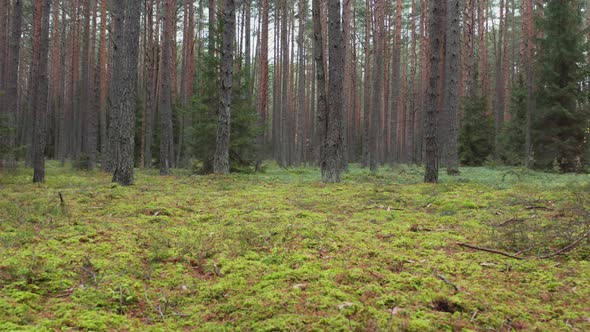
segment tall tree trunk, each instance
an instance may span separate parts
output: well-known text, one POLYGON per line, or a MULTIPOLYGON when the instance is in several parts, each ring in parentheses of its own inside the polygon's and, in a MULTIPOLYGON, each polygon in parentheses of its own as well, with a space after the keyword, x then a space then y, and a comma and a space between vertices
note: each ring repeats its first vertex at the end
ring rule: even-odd
POLYGON ((534 4, 533 0, 524 0, 526 4, 525 16, 524 20, 526 21, 526 33, 524 34, 526 39, 526 57, 525 61, 527 86, 527 105, 526 116, 525 139, 525 154, 524 163, 525 167, 531 167, 532 165, 532 115, 535 107, 534 84, 534 40, 535 36, 534 13, 534 4))
POLYGON ((463 33, 465 41, 463 46, 464 52, 463 51, 464 73, 464 77, 462 81, 466 89, 465 93, 470 98, 474 97, 476 92, 475 89, 476 62, 475 43, 476 10, 475 3, 478 0, 467 0, 464 9, 464 14, 463 33))
POLYGON ((170 168, 173 162, 174 155, 172 153, 173 149, 171 145, 173 132, 172 131, 172 82, 175 78, 172 75, 172 65, 171 60, 172 56, 172 36, 175 32, 174 21, 173 16, 175 15, 176 7, 175 9, 176 2, 173 0, 164 0, 164 18, 162 38, 161 67, 161 81, 159 93, 160 137, 160 175, 168 175, 170 172, 170 168))
POLYGON ((16 160, 15 155, 17 128, 16 124, 18 104, 18 74, 20 50, 20 46, 22 23, 22 1, 15 0, 13 4, 11 12, 10 33, 8 48, 7 67, 5 79, 6 93, 5 101, 8 132, 7 143, 8 141, 8 152, 5 158, 5 167, 9 169, 16 169, 16 160))
POLYGON ((352 46, 353 35, 352 26, 352 20, 353 0, 344 0, 343 5, 343 32, 344 44, 346 48, 345 52, 344 77, 344 102, 345 118, 344 129, 346 147, 345 156, 347 160, 352 160, 354 157, 354 112, 355 110, 354 105, 355 93, 354 95, 353 76, 353 52, 354 50, 352 46))
POLYGON ((88 120, 87 129, 87 148, 86 152, 88 156, 89 166, 90 169, 94 169, 96 166, 98 151, 99 116, 99 100, 98 89, 99 77, 97 73, 96 48, 97 34, 97 10, 99 0, 90 0, 92 21, 90 35, 90 45, 88 50, 89 54, 89 79, 88 94, 90 99, 88 120))
POLYGON ((477 5, 477 20, 478 42, 478 54, 477 52, 478 62, 477 74, 478 80, 477 85, 480 89, 479 94, 481 97, 486 95, 484 80, 484 73, 488 71, 485 67, 485 55, 487 52, 485 39, 487 38, 485 9, 486 3, 485 5, 486 0, 478 0, 477 5))
MULTIPOLYGON (((416 19, 411 19, 411 56, 410 63, 411 77, 409 97, 410 99, 409 111, 408 138, 408 145, 409 161, 414 164, 417 162, 415 144, 415 127, 417 111, 417 89, 419 86, 417 80, 417 64, 418 64, 416 23, 416 19)), ((411 16, 415 18, 416 16, 416 7, 415 0, 412 0, 411 5, 411 16)))
POLYGON ((59 139, 60 135, 59 118, 61 107, 59 106, 60 100, 59 96, 62 79, 61 80, 60 73, 59 60, 61 57, 60 32, 59 25, 63 25, 60 21, 59 1, 58 3, 57 1, 52 14, 51 20, 53 28, 50 35, 49 58, 49 91, 48 104, 52 130, 50 130, 51 136, 49 139, 53 144, 54 149, 51 151, 52 155, 51 157, 55 159, 58 154, 59 139))
POLYGON ((459 163, 458 130, 459 94, 460 84, 459 80, 460 62, 460 26, 461 0, 447 0, 446 27, 446 42, 444 83, 444 110, 448 128, 446 129, 447 135, 445 143, 446 147, 443 151, 445 152, 445 164, 449 175, 459 175, 459 163))
POLYGON ((505 102, 504 98, 505 92, 505 80, 503 67, 505 54, 503 48, 503 42, 505 37, 504 32, 504 28, 506 24, 505 4, 504 0, 500 0, 500 13, 498 30, 498 36, 495 47, 496 55, 496 64, 495 69, 496 73, 495 100, 494 107, 495 105, 495 132, 494 155, 495 159, 500 159, 500 135, 503 123, 505 107, 505 102))
POLYGON ((217 29, 218 29, 217 24, 217 0, 208 0, 208 12, 209 18, 208 51, 211 56, 215 54, 216 43, 217 29))
MULTIPOLYGON (((10 0, 0 0, 0 125, 4 124, 5 119, 3 119, 5 115, 4 113, 5 109, 4 103, 6 84, 6 67, 8 59, 8 49, 7 45, 9 37, 10 30, 9 26, 10 0)), ((1 143, 0 148, 3 148, 4 143, 1 143)), ((5 140, 1 141, 5 143, 5 140)))
POLYGON ((287 127, 288 123, 287 119, 289 110, 289 52, 288 29, 289 18, 288 11, 288 0, 282 0, 281 5, 281 33, 280 37, 281 41, 281 52, 282 60, 281 64, 282 72, 281 81, 282 79, 281 88, 281 110, 280 127, 281 133, 279 143, 280 141, 280 149, 279 153, 280 157, 279 163, 283 166, 287 166, 289 138, 287 127))
POLYGON ((443 77, 442 62, 445 48, 443 36, 443 27, 446 4, 447 0, 431 0, 429 8, 430 14, 429 34, 430 38, 430 73, 429 86, 428 107, 426 110, 425 130, 426 164, 426 168, 424 181, 428 183, 434 183, 438 182, 438 152, 436 131, 437 113, 440 113, 441 103, 441 90, 443 77))
POLYGON ((34 123, 32 152, 32 159, 34 170, 33 183, 44 182, 45 178, 45 153, 47 122, 48 79, 48 60, 49 26, 50 0, 35 0, 34 4, 33 21, 33 39, 31 77, 31 111, 34 116, 34 123))
POLYGON ((229 174, 230 170, 230 143, 231 121, 231 109, 232 99, 233 77, 234 44, 235 34, 235 0, 224 0, 223 5, 223 21, 222 44, 221 73, 220 100, 217 129, 216 148, 214 160, 214 174, 229 174))
POLYGON ((262 0, 262 19, 260 50, 260 72, 258 92, 258 105, 259 127, 259 133, 257 137, 257 146, 256 169, 260 170, 263 158, 266 157, 265 153, 266 149, 265 149, 267 141, 266 136, 266 131, 268 108, 268 93, 269 84, 268 80, 269 76, 268 69, 268 48, 269 26, 269 7, 268 0, 262 0))
POLYGON ((112 151, 110 155, 112 159, 113 171, 113 181, 122 185, 133 185, 134 163, 135 121, 135 114, 137 94, 137 73, 138 61, 141 0, 115 1, 112 10, 115 22, 113 57, 113 93, 110 117, 109 137, 112 151))
POLYGON ((365 58, 364 81, 364 87, 363 98, 364 102, 363 113, 363 131, 362 154, 362 166, 366 167, 370 165, 371 147, 370 139, 372 111, 371 110, 371 100, 370 96, 371 92, 371 47, 370 43, 372 15, 371 14, 371 7, 370 0, 366 0, 365 34, 365 40, 364 44, 365 58))
POLYGON ((306 74, 305 61, 304 35, 306 18, 306 1, 300 0, 299 3, 299 10, 298 53, 299 58, 298 63, 298 103, 296 109, 296 119, 295 123, 296 127, 295 154, 294 163, 296 166, 300 166, 303 158, 303 148, 304 144, 303 140, 304 132, 304 122, 306 99, 305 91, 306 93, 306 81, 305 72, 306 74))
POLYGON ((402 161, 398 158, 403 147, 398 144, 400 143, 395 134, 397 132, 401 133, 405 125, 402 121, 399 121, 400 117, 398 116, 404 112, 404 107, 401 101, 401 85, 402 87, 401 70, 402 32, 402 0, 397 0, 396 5, 395 34, 394 52, 393 56, 392 87, 393 92, 392 101, 392 119, 390 120, 392 133, 390 140, 391 148, 391 156, 389 156, 389 160, 395 162, 402 161))
POLYGON ((324 139, 324 147, 321 167, 322 175, 322 181, 326 183, 335 183, 340 181, 340 173, 343 168, 344 162, 344 145, 342 128, 343 100, 343 77, 345 46, 343 42, 341 11, 341 4, 340 0, 329 0, 328 5, 329 29, 328 28, 329 46, 329 78, 328 99, 328 109, 326 123, 326 135, 324 139))
POLYGON ((77 159, 81 156, 82 148, 82 128, 81 128, 83 121, 81 116, 82 112, 80 93, 81 83, 80 79, 81 77, 81 59, 80 52, 81 25, 82 21, 80 17, 81 15, 81 0, 72 0, 72 18, 71 53, 71 80, 70 84, 71 112, 71 128, 70 132, 72 137, 70 156, 75 159, 77 159))
MULTIPOLYGON (((280 38, 274 38, 274 45, 275 63, 273 73, 273 79, 272 122, 272 127, 271 134, 273 154, 276 161, 280 163, 280 154, 281 150, 279 145, 281 137, 280 118, 281 106, 280 108, 281 97, 281 82, 280 77, 281 73, 280 68, 280 60, 281 56, 280 45, 280 38)), ((280 36, 280 24, 275 19, 274 28, 274 36, 280 36)), ((280 16, 280 10, 279 6, 274 6, 275 17, 280 16)))
POLYGON ((145 93, 149 96, 146 113, 145 132, 144 157, 144 168, 152 168, 152 156, 153 134, 155 117, 158 106, 158 95, 160 80, 160 66, 159 68, 160 50, 158 46, 160 26, 161 0, 155 0, 156 10, 155 19, 155 27, 152 32, 150 27, 151 37, 148 43, 150 47, 148 51, 150 55, 150 68, 151 72, 150 77, 151 83, 145 88, 149 90, 145 93))
POLYGON ((244 47, 245 53, 245 67, 244 67, 246 82, 249 84, 252 78, 251 75, 251 13, 251 0, 244 0, 245 22, 244 21, 245 29, 245 43, 244 47))
POLYGON ((107 4, 108 0, 101 0, 101 19, 100 32, 99 55, 99 62, 98 66, 99 70, 99 104, 100 122, 99 126, 100 134, 100 139, 101 165, 103 170, 106 170, 108 154, 107 141, 107 82, 108 75, 107 74, 107 40, 106 36, 107 26, 107 4))
POLYGON ((383 47, 385 37, 384 18, 385 5, 384 0, 376 0, 375 9, 375 32, 374 37, 375 53, 374 57, 375 61, 373 78, 372 101, 372 110, 370 115, 371 121, 371 128, 369 136, 370 153, 370 170, 376 173, 378 165, 378 141, 377 137, 378 129, 380 126, 380 116, 383 103, 382 96, 383 88, 383 74, 384 70, 383 47))
POLYGON ((91 40, 91 26, 92 18, 91 9, 93 5, 91 0, 83 0, 83 27, 81 65, 80 108, 81 116, 82 142, 83 150, 88 162, 87 168, 93 169, 96 161, 96 135, 95 128, 96 124, 94 106, 94 94, 92 81, 94 81, 92 66, 93 50, 91 43, 94 39, 91 40))
POLYGON ((67 38, 67 10, 62 7, 61 19, 60 44, 59 61, 60 93, 59 97, 60 99, 58 113, 59 131, 58 144, 57 148, 58 152, 56 156, 61 162, 62 167, 65 165, 65 159, 68 152, 67 150, 69 145, 68 143, 69 133, 67 132, 68 126, 68 121, 66 117, 69 105, 68 93, 69 94, 67 68, 67 46, 69 42, 67 38))
POLYGON ((320 158, 319 162, 322 167, 325 163, 325 137, 327 133, 327 129, 328 107, 326 89, 326 79, 324 62, 323 43, 323 36, 321 20, 321 13, 320 0, 312 0, 312 12, 313 24, 314 42, 313 46, 314 52, 314 56, 316 67, 317 91, 317 111, 318 131, 320 151, 320 158))

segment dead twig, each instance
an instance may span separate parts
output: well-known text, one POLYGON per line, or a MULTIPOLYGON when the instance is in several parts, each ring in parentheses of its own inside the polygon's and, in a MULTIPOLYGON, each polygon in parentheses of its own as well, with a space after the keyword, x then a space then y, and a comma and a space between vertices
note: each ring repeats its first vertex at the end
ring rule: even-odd
POLYGON ((435 276, 446 284, 452 287, 455 291, 455 292, 459 292, 459 290, 458 286, 457 286, 444 276, 440 274, 436 273, 435 272, 435 276))
POLYGON ((497 250, 479 247, 463 243, 457 243, 457 245, 461 247, 468 248, 476 250, 483 251, 496 254, 515 259, 520 260, 524 258, 500 251, 497 251, 497 250))
POLYGON ((542 210, 553 211, 554 209, 544 206, 536 206, 532 205, 530 206, 526 206, 526 209, 529 210, 542 210))
POLYGON ((533 249, 535 247, 530 247, 526 249, 524 249, 516 253, 515 256, 519 256, 533 249))
POLYGON ((476 317, 479 312, 478 310, 475 310, 472 315, 470 321, 472 322, 474 321, 476 317))
POLYGON ((507 225, 511 223, 522 222, 527 221, 524 219, 512 218, 494 226, 498 227, 502 227, 507 225))
POLYGON ((586 238, 590 236, 590 228, 589 230, 585 232, 582 236, 567 246, 551 254, 540 257, 541 259, 545 259, 554 257, 560 255, 569 251, 573 249, 574 248, 586 238))
POLYGON ((223 276, 217 264, 216 263, 215 261, 213 264, 215 274, 219 277, 222 277, 223 276))
POLYGON ((380 280, 384 279, 383 278, 383 276, 373 271, 369 270, 369 273, 376 278, 380 280))

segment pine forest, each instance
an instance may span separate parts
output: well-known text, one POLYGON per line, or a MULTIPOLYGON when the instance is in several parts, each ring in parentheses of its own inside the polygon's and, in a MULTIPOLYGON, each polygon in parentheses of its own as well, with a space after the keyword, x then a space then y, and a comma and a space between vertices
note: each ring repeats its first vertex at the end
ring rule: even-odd
POLYGON ((568 331, 590 331, 590 0, 0 0, 0 331, 568 331))

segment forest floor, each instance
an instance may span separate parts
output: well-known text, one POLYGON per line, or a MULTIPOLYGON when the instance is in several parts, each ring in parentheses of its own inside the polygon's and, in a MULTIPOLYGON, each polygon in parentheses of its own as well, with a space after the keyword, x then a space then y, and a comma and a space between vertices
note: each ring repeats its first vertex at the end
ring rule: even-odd
POLYGON ((445 177, 439 185, 421 184, 422 170, 410 167, 383 168, 377 175, 353 166, 340 185, 320 184, 317 168, 280 169, 272 166, 262 175, 192 176, 178 170, 174 176, 160 177, 156 171, 138 171, 134 187, 111 185, 109 175, 98 172, 81 172, 49 163, 46 184, 31 184, 31 170, 22 169, 16 174, 0 174, 0 330, 29 330, 246 331, 431 331, 590 330, 590 239, 583 239, 562 255, 540 259, 570 245, 590 228, 590 175, 549 175, 516 168, 464 168, 458 178, 445 177), (523 260, 459 246, 458 242, 509 253, 523 260))

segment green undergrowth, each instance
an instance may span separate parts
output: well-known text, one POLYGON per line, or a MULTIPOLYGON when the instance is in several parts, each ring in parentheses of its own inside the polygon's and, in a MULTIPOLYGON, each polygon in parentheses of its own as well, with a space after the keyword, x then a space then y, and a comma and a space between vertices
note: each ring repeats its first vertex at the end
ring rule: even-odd
POLYGON ((443 177, 439 185, 421 184, 422 170, 410 166, 386 168, 375 174, 353 166, 339 185, 320 184, 317 168, 284 169, 270 165, 262 175, 196 176, 178 170, 170 177, 159 177, 155 171, 138 171, 135 185, 127 188, 111 184, 107 173, 74 171, 49 162, 46 184, 30 184, 30 169, 0 176, 0 330, 170 331, 175 330, 234 331, 507 331, 511 330, 582 331, 590 330, 590 242, 584 241, 566 253, 547 260, 538 258, 564 248, 588 228, 586 210, 589 176, 544 174, 516 168, 464 168, 460 177, 443 177), (458 242, 514 254, 521 250, 522 261, 487 252, 459 247, 458 242))

